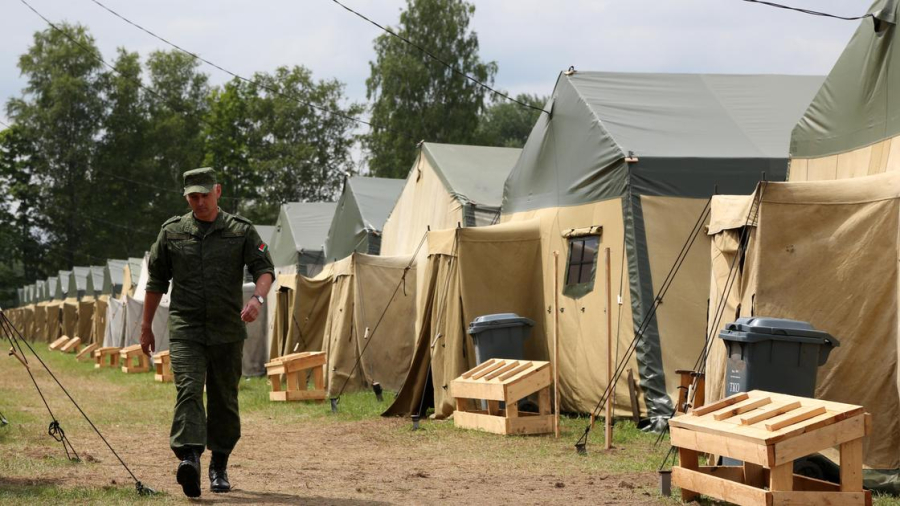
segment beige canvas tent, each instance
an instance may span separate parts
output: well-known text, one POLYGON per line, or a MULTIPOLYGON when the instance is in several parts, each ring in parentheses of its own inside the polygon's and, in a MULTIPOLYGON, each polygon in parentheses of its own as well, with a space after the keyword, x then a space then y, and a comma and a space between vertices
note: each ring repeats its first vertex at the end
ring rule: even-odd
POLYGON ((269 349, 269 359, 295 352, 323 351, 323 341, 333 285, 333 264, 328 264, 315 278, 308 278, 299 274, 278 274, 274 296, 269 299, 275 306, 272 318, 269 349))
MULTIPOLYGON (((761 205, 751 215, 750 206, 756 197, 714 197, 710 229, 713 267, 710 288, 710 312, 719 304, 743 228, 749 223, 747 254, 728 295, 722 326, 740 316, 761 316, 809 321, 815 328, 829 332, 841 342, 819 370, 816 397, 829 400, 862 405, 872 414, 872 435, 864 441, 864 465, 881 470, 900 468, 900 388, 898 384, 898 315, 900 276, 898 249, 900 242, 900 172, 848 180, 769 184, 760 187, 761 205)), ((706 365, 708 400, 720 398, 723 392, 725 352, 721 340, 715 337, 706 365)))
POLYGON ((429 227, 433 230, 451 229, 461 226, 465 227, 489 225, 498 221, 503 192, 503 184, 519 155, 520 149, 444 144, 424 142, 408 175, 400 196, 384 225, 382 237, 381 256, 409 255, 414 252, 429 227))
MULTIPOLYGON (((657 426, 673 412, 678 383, 676 369, 692 369, 704 341, 709 270, 708 245, 702 237, 695 243, 656 314, 651 311, 655 298, 710 196, 715 192, 750 193, 764 173, 769 180, 785 180, 790 132, 822 83, 821 77, 760 75, 650 74, 577 71, 560 74, 549 102, 543 108, 552 114, 541 114, 505 186, 502 222, 539 218, 542 238, 545 300, 553 300, 552 253, 560 251, 560 391, 563 410, 582 412, 592 410, 607 386, 606 357, 628 347, 639 327, 646 327, 630 365, 640 380, 641 409, 657 426), (606 281, 612 286, 615 308, 606 308, 606 281), (612 317, 613 345, 606 346, 607 314, 612 317), (605 248, 611 251, 610 274, 605 269, 605 248)), ((617 410, 630 410, 627 383, 620 381, 614 399, 617 410)))
POLYGON ((382 257, 356 253, 333 264, 333 284, 323 342, 324 349, 327 353, 326 378, 328 393, 330 397, 367 388, 377 381, 387 390, 398 390, 406 377, 415 344, 416 269, 411 257, 382 257))
POLYGON ((541 233, 537 219, 514 223, 475 228, 465 228, 428 232, 427 261, 419 266, 419 275, 425 277, 424 292, 420 293, 420 310, 415 348, 409 373, 393 405, 387 410, 386 415, 424 414, 425 408, 434 405, 436 417, 442 418, 450 415, 456 406, 449 392, 449 382, 476 364, 473 345, 466 331, 467 324, 482 315, 512 312, 536 321, 530 337, 526 342, 526 358, 548 360, 546 337, 543 325, 544 302, 543 292, 541 233))

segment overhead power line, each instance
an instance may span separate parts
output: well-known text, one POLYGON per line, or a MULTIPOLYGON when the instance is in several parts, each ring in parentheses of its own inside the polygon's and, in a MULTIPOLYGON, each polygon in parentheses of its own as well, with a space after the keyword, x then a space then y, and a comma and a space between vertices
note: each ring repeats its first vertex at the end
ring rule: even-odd
POLYGON ((521 101, 495 89, 488 85, 461 71, 454 66, 434 54, 422 46, 413 42, 407 38, 400 35, 389 28, 378 23, 351 8, 337 0, 332 0, 332 2, 360 18, 375 26, 394 37, 417 49, 433 60, 443 65, 454 73, 487 90, 494 95, 515 103, 521 106, 548 114, 550 113, 543 109, 521 101))
POLYGON ((870 13, 861 16, 849 17, 841 16, 823 12, 789 6, 763 0, 743 0, 744 2, 760 4, 776 8, 798 12, 811 15, 850 21, 855 20, 859 20, 875 16, 870 13))
POLYGON ((243 76, 232 71, 174 43, 129 19, 118 13, 97 0, 91 0, 92 2, 123 21, 174 48, 223 72, 235 78, 248 83, 257 85, 270 92, 295 101, 301 104, 315 109, 324 113, 340 117, 347 120, 372 127, 371 123, 361 119, 353 117, 338 111, 309 102, 293 95, 284 93, 279 90, 265 85, 255 80, 243 76))

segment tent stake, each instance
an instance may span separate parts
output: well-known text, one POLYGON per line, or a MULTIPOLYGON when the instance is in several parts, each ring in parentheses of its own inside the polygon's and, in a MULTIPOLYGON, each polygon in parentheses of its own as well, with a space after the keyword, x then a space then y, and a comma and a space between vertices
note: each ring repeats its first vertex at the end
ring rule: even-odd
POLYGON ((554 251, 554 347, 553 363, 554 385, 554 428, 555 438, 559 438, 560 433, 559 428, 559 326, 559 251, 554 251))
POLYGON ((377 382, 373 382, 372 387, 378 401, 379 402, 383 402, 383 390, 381 385, 377 382))
MULTIPOLYGON (((612 381, 613 375, 612 371, 613 367, 612 327, 611 320, 612 316, 611 312, 612 306, 611 283, 611 254, 610 249, 608 246, 605 251, 606 286, 607 296, 607 309, 606 313, 607 325, 607 374, 608 386, 612 381)), ((605 437, 605 448, 608 450, 612 448, 612 414, 612 400, 614 396, 615 389, 612 387, 606 401, 605 437)))

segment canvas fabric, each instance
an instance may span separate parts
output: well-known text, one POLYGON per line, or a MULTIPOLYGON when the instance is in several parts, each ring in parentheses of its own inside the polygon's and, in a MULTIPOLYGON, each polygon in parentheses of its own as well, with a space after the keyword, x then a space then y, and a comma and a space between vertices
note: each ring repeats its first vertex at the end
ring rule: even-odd
POLYGON ((68 298, 63 302, 62 309, 62 335, 69 337, 74 337, 78 329, 78 301, 73 298, 68 298))
POLYGON ((43 342, 47 340, 47 302, 42 302, 35 305, 34 310, 33 340, 43 342))
POLYGON ((48 303, 46 308, 47 312, 46 322, 47 334, 46 338, 48 343, 54 341, 60 337, 62 329, 61 328, 62 309, 63 303, 59 301, 48 303))
POLYGON ((81 338, 83 344, 90 343, 92 338, 94 313, 95 309, 95 302, 93 297, 86 297, 78 301, 77 308, 77 324, 75 337, 81 338))
POLYGON ((334 264, 334 279, 324 337, 324 349, 327 353, 326 376, 328 395, 332 397, 345 393, 369 388, 376 381, 385 389, 396 391, 401 387, 408 371, 415 344, 416 268, 411 257, 380 257, 356 253, 334 264))
POLYGON ((91 339, 92 344, 102 345, 105 339, 105 333, 107 326, 107 318, 110 295, 100 295, 95 301, 95 306, 93 320, 91 339))
POLYGON ((315 351, 323 351, 323 340, 328 316, 333 283, 333 265, 329 264, 324 271, 314 278, 310 278, 297 274, 280 274, 277 279, 277 289, 271 300, 275 305, 273 330, 270 337, 269 354, 270 359, 296 352, 315 351))
POLYGON ((112 298, 108 300, 106 321, 106 325, 104 331, 102 345, 104 347, 122 347, 124 342, 126 315, 126 303, 116 298, 112 298))
MULTIPOLYGON (((900 239, 900 174, 892 173, 850 180, 800 183, 770 183, 763 188, 757 226, 750 236, 748 256, 739 272, 739 284, 729 295, 729 303, 722 326, 735 316, 763 316, 808 321, 817 329, 828 332, 840 340, 840 346, 833 350, 827 363, 818 370, 816 398, 861 405, 872 414, 874 436, 864 440, 864 465, 876 469, 900 469, 900 398, 897 369, 898 345, 898 271, 897 244, 900 239)), ((736 229, 718 231, 713 238, 713 272, 709 294, 721 296, 730 256, 737 250, 736 229)), ((715 337, 707 363, 708 402, 722 396, 724 349, 715 337)))
MULTIPOLYGON (((266 340, 267 336, 267 311, 261 310, 256 320, 250 323, 245 323, 247 330, 247 339, 244 341, 242 359, 242 375, 249 377, 261 376, 265 375, 266 371, 265 365, 268 360, 268 348, 266 340)), ((255 291, 256 287, 255 283, 244 283, 243 288, 244 304, 248 303, 255 291)))
POLYGON ((393 179, 356 176, 347 179, 335 211, 324 247, 326 261, 330 262, 342 259, 354 252, 380 254, 380 235, 385 222, 394 206, 404 185, 404 181, 400 179, 393 179))

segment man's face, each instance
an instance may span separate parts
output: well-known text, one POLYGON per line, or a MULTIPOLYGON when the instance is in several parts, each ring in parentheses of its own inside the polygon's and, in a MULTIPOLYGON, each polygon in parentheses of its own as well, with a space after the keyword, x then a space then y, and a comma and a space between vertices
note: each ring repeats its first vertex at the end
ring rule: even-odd
POLYGON ((197 219, 204 221, 213 221, 217 211, 217 204, 218 200, 221 195, 221 185, 217 184, 212 192, 208 193, 190 193, 185 197, 197 219))

